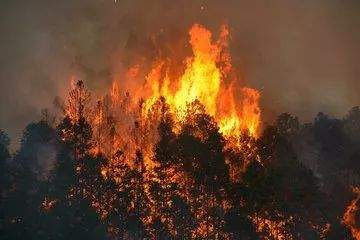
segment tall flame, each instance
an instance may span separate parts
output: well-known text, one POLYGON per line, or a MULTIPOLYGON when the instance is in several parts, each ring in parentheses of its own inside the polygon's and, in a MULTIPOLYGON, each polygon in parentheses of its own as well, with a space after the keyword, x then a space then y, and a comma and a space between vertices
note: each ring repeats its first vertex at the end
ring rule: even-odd
MULTIPOLYGON (((216 130, 216 125, 224 137, 229 139, 226 147, 245 152, 249 160, 253 158, 256 148, 254 144, 260 127, 260 111, 259 104, 260 94, 257 90, 247 87, 239 87, 239 82, 232 68, 228 45, 229 32, 227 26, 222 26, 218 39, 214 42, 211 32, 199 24, 191 26, 189 33, 192 55, 184 61, 183 71, 177 77, 170 74, 176 70, 180 67, 171 65, 171 60, 165 59, 158 59, 145 77, 145 83, 139 85, 122 95, 118 79, 114 81, 108 94, 98 99, 96 106, 91 107, 87 106, 90 96, 81 80, 73 85, 65 112, 75 123, 79 120, 85 118, 90 123, 92 132, 91 153, 105 155, 109 160, 102 168, 101 172, 104 177, 113 179, 120 185, 124 176, 123 169, 125 165, 138 170, 144 179, 144 193, 148 199, 145 206, 149 211, 149 215, 141 220, 147 228, 151 229, 161 207, 152 202, 149 182, 162 180, 163 187, 168 188, 175 183, 179 188, 179 194, 191 205, 220 206, 224 209, 230 209, 230 202, 226 199, 219 199, 211 194, 201 194, 191 188, 195 185, 195 180, 185 172, 179 170, 177 165, 170 166, 163 177, 159 178, 158 168, 159 162, 156 158, 155 146, 159 141, 159 128, 164 119, 171 121, 171 135, 176 136, 178 130, 184 130, 183 126, 187 124, 192 126, 198 124, 199 119, 193 116, 200 112, 201 118, 211 123, 211 130, 216 130), (213 118, 208 118, 205 113, 213 118)), ((230 239, 226 233, 218 235, 222 227, 214 217, 209 218, 206 208, 191 207, 191 211, 200 224, 191 231, 192 238, 213 239, 215 235, 221 239, 230 239)), ((265 219, 256 222, 262 232, 267 226, 275 235, 281 230, 282 224, 265 219)), ((137 64, 128 70, 124 77, 128 79, 138 79, 141 71, 141 65, 137 64)), ((238 176, 243 167, 249 161, 245 160, 231 166, 231 176, 238 176)), ((168 229, 175 235, 176 228, 170 217, 162 217, 161 221, 166 224, 168 229)), ((202 131, 194 130, 192 134, 203 141, 202 131)), ((93 199, 94 204, 102 212, 97 199, 93 199)), ((45 202, 44 206, 51 209, 51 203, 45 202)), ((171 204, 170 199, 163 204, 171 204)))
POLYGON ((229 32, 226 26, 222 26, 219 39, 214 43, 212 40, 212 33, 202 26, 198 24, 194 24, 189 31, 190 39, 190 44, 192 48, 193 56, 186 59, 185 63, 186 67, 184 73, 180 76, 175 85, 175 90, 169 88, 171 87, 167 69, 169 68, 164 61, 157 62, 147 77, 147 85, 151 90, 152 94, 145 103, 145 108, 148 109, 159 96, 164 96, 169 104, 180 120, 184 119, 184 113, 187 105, 196 100, 200 101, 204 106, 207 113, 214 117, 219 123, 220 131, 226 136, 238 136, 241 132, 246 131, 252 136, 256 137, 259 131, 260 121, 260 114, 259 101, 260 95, 258 91, 254 89, 246 87, 235 89, 236 78, 231 79, 231 82, 227 84, 225 80, 229 79, 232 68, 230 61, 230 56, 227 49, 229 32), (240 100, 236 100, 235 92, 238 92, 240 100))
MULTIPOLYGON (((184 60, 184 68, 180 76, 171 76, 171 70, 180 68, 177 66, 173 66, 168 59, 158 59, 146 76, 144 84, 140 84, 134 89, 130 89, 130 93, 121 94, 118 79, 114 80, 108 94, 99 100, 96 107, 90 109, 87 117, 93 128, 94 153, 102 153, 108 156, 112 156, 117 153, 118 149, 122 149, 122 157, 129 160, 138 150, 142 152, 147 165, 151 165, 153 146, 158 139, 157 125, 159 118, 155 112, 159 112, 159 99, 163 99, 169 107, 169 111, 174 118, 175 132, 187 118, 189 105, 194 101, 198 101, 203 105, 205 112, 215 119, 222 134, 227 138, 238 139, 241 134, 245 132, 256 138, 259 132, 260 120, 260 109, 259 104, 260 94, 257 90, 247 87, 239 87, 239 82, 232 68, 230 55, 228 49, 229 29, 222 25, 218 39, 214 41, 211 32, 200 24, 194 24, 189 31, 189 41, 193 54, 184 60)), ((76 121, 82 113, 88 112, 84 108, 89 100, 89 95, 81 81, 72 86, 67 108, 65 112, 71 119, 76 121)), ((129 79, 138 78, 141 71, 141 65, 137 64, 127 70, 124 78, 129 79)), ((137 82, 132 80, 132 84, 137 82)))

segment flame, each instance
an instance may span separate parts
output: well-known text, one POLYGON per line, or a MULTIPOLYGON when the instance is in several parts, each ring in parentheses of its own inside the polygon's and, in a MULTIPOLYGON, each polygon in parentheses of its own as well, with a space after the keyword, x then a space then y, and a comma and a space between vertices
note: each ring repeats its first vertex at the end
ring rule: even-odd
POLYGON ((259 216, 258 217, 255 213, 255 216, 251 216, 250 218, 254 223, 256 227, 258 233, 266 233, 272 238, 270 239, 281 240, 291 240, 295 238, 287 231, 286 225, 292 222, 293 219, 291 217, 288 219, 280 220, 276 221, 272 220, 259 216))
MULTIPOLYGON (((155 158, 154 150, 159 138, 158 126, 168 115, 171 120, 171 134, 176 135, 185 123, 198 124, 193 115, 200 112, 210 115, 227 141, 224 150, 228 152, 225 162, 229 167, 231 181, 236 182, 241 180, 240 175, 250 161, 261 161, 256 142, 261 122, 260 118, 261 112, 259 104, 260 92, 255 89, 239 85, 241 81, 236 76, 231 64, 231 59, 228 49, 229 29, 225 26, 221 27, 218 39, 214 41, 211 32, 199 24, 194 24, 189 32, 192 55, 186 59, 180 75, 173 77, 172 70, 180 66, 172 66, 170 59, 157 59, 150 70, 146 75, 144 84, 139 84, 124 95, 119 86, 120 78, 115 79, 107 95, 100 97, 95 107, 86 107, 90 95, 79 80, 76 84, 72 78, 72 88, 65 113, 74 123, 83 117, 90 123, 92 130, 91 154, 102 154, 109 160, 100 171, 103 178, 111 178, 121 187, 125 174, 124 166, 139 170, 143 187, 142 192, 146 195, 144 207, 149 213, 141 218, 145 228, 152 232, 151 227, 157 217, 161 217, 161 221, 173 236, 177 235, 174 219, 166 214, 162 214, 163 208, 170 209, 172 202, 169 195, 165 194, 161 204, 157 204, 150 194, 151 182, 161 183, 162 188, 167 191, 176 186, 176 194, 185 200, 198 224, 190 229, 192 239, 231 239, 231 235, 223 231, 225 223, 209 213, 215 209, 230 210, 232 203, 223 192, 225 190, 218 189, 222 198, 206 192, 205 186, 198 186, 194 178, 183 170, 181 164, 172 164, 166 167, 166 171, 161 173, 161 178, 155 167, 158 163, 155 158), (241 152, 245 159, 232 158, 233 153, 241 152)), ((287 227, 294 224, 295 219, 278 214, 275 219, 262 214, 253 214, 248 216, 259 234, 266 239, 295 239, 287 227)), ((90 190, 85 191, 93 206, 99 213, 103 220, 110 211, 111 205, 117 199, 108 196, 98 199, 92 195, 90 190)), ((349 227, 354 237, 359 239, 360 234, 355 221, 355 214, 358 209, 356 204, 360 197, 360 190, 357 190, 358 196, 350 205, 344 215, 343 223, 349 227)), ((141 65, 136 64, 127 70, 124 78, 134 80, 129 84, 136 84, 142 73, 141 65)), ((51 209, 56 202, 44 199, 43 209, 51 209)), ((327 223, 325 226, 314 226, 319 232, 326 233, 330 227, 327 223)), ((200 139, 204 138, 194 130, 193 135, 200 139)), ((128 208, 136 208, 133 200, 128 208)), ((245 204, 239 199, 240 206, 245 204)))
POLYGON ((360 229, 358 224, 356 220, 356 215, 359 209, 358 204, 358 203, 360 199, 360 188, 353 188, 353 192, 356 194, 356 198, 352 200, 350 204, 347 207, 343 216, 342 222, 346 227, 350 229, 352 235, 355 239, 360 240, 360 229))
MULTIPOLYGON (((179 77, 170 76, 170 69, 179 66, 173 66, 166 60, 158 60, 154 63, 152 68, 145 78, 145 85, 139 86, 131 93, 134 99, 132 107, 132 112, 136 108, 137 102, 143 100, 140 118, 144 121, 149 112, 160 97, 164 97, 172 112, 176 115, 176 119, 179 124, 185 120, 188 105, 196 100, 204 106, 206 113, 213 117, 217 122, 221 133, 226 137, 237 137, 245 131, 251 136, 256 138, 259 133, 261 112, 259 105, 260 93, 255 89, 247 87, 239 87, 239 79, 236 78, 231 64, 231 58, 228 49, 229 30, 225 25, 221 27, 219 38, 214 42, 212 33, 202 25, 194 24, 189 31, 189 41, 193 55, 184 60, 184 65, 185 69, 179 77)), ((71 119, 77 120, 79 107, 73 99, 81 99, 84 103, 88 98, 87 93, 81 88, 77 88, 73 78, 71 81, 72 88, 66 113, 71 119)), ((120 112, 114 108, 122 107, 120 90, 117 79, 113 81, 109 94, 111 100, 113 111, 120 112)), ((125 79, 134 79, 139 76, 140 69, 141 65, 137 64, 127 70, 125 79)), ((103 119, 103 116, 95 116, 93 121, 95 125, 99 125, 99 119, 103 119)), ((102 109, 98 109, 97 114, 103 114, 102 109)))
POLYGON ((70 80, 70 83, 71 89, 69 94, 68 103, 64 109, 65 115, 69 116, 74 122, 79 120, 80 116, 88 117, 89 116, 85 116, 87 112, 85 108, 87 104, 90 100, 90 94, 86 89, 84 85, 83 81, 75 81, 75 77, 73 75, 70 80))
POLYGON ((260 123, 260 113, 259 102, 260 94, 257 90, 246 87, 236 89, 235 84, 237 79, 232 79, 230 83, 225 84, 232 70, 230 55, 227 48, 229 32, 227 26, 222 26, 219 39, 215 42, 212 41, 212 33, 202 26, 198 24, 194 24, 189 31, 190 41, 189 41, 192 48, 193 56, 185 59, 185 71, 176 82, 175 90, 170 89, 170 78, 168 74, 168 67, 164 61, 157 62, 146 78, 147 83, 146 86, 151 90, 152 94, 145 103, 145 109, 148 110, 159 96, 164 96, 167 101, 170 105, 173 112, 177 114, 178 120, 184 120, 186 109, 189 103, 198 100, 204 105, 206 112, 215 118, 219 124, 220 130, 225 136, 238 136, 241 132, 246 131, 255 138, 258 135, 260 123), (240 92, 241 101, 236 100, 235 92, 240 92))
MULTIPOLYGON (((139 150, 143 155, 146 167, 154 167, 153 156, 153 148, 158 139, 158 124, 161 120, 161 98, 166 103, 174 121, 174 132, 181 128, 182 124, 189 120, 189 106, 196 101, 201 103, 205 113, 209 114, 217 123, 220 132, 226 138, 234 140, 229 141, 241 148, 240 137, 244 132, 255 139, 259 133, 261 112, 259 105, 260 93, 256 89, 240 86, 240 81, 237 77, 232 67, 230 54, 228 49, 229 29, 225 25, 221 27, 218 39, 214 40, 211 32, 200 24, 194 24, 189 31, 189 45, 192 50, 192 56, 185 58, 183 66, 176 66, 168 59, 159 59, 154 62, 152 67, 145 77, 145 83, 138 85, 129 92, 122 94, 119 84, 121 78, 116 76, 107 95, 100 97, 95 107, 86 108, 90 98, 90 94, 86 89, 82 81, 75 82, 72 77, 70 95, 65 113, 74 122, 78 121, 80 116, 85 117, 91 125, 93 130, 92 154, 103 154, 115 161, 111 162, 124 161, 131 165, 134 157, 139 150), (175 70, 183 69, 178 75, 171 74, 175 70), (121 148, 121 157, 113 157, 121 148)), ((130 85, 134 85, 141 76, 142 70, 140 64, 136 64, 127 69, 124 79, 132 80, 130 85)))
MULTIPOLYGON (((224 223, 208 212, 218 208, 230 210, 232 203, 225 194, 220 198, 206 191, 204 186, 198 186, 192 176, 182 169, 181 164, 167 166, 166 171, 159 174, 156 168, 159 163, 155 157, 154 150, 159 138, 158 126, 167 115, 171 116, 172 133, 177 134, 186 123, 198 124, 193 115, 204 113, 210 115, 226 140, 224 151, 227 151, 225 163, 229 165, 230 180, 235 183, 241 180, 241 175, 251 160, 261 161, 256 142, 260 127, 260 92, 256 89, 238 85, 242 82, 237 78, 232 66, 228 47, 229 29, 222 25, 218 39, 214 40, 211 32, 199 24, 191 26, 189 33, 192 56, 185 59, 180 75, 172 76, 172 68, 176 68, 169 59, 157 59, 150 70, 145 76, 145 83, 137 86, 124 94, 119 84, 121 77, 114 80, 108 93, 100 98, 94 107, 86 107, 90 95, 81 81, 76 83, 72 78, 72 86, 65 113, 74 123, 84 116, 92 128, 91 154, 103 154, 109 161, 101 168, 101 175, 105 178, 112 178, 120 187, 125 178, 124 166, 139 170, 142 180, 145 207, 148 213, 141 218, 145 228, 152 232, 152 225, 158 216, 172 235, 177 236, 176 222, 172 217, 162 213, 163 208, 170 209, 172 202, 166 194, 160 206, 150 192, 151 182, 161 183, 162 188, 167 191, 176 185, 176 193, 190 206, 189 210, 198 224, 189 230, 191 238, 214 239, 231 239, 231 234, 224 232, 224 223), (241 152, 245 159, 232 158, 233 153, 241 152)), ((252 214, 247 217, 256 229, 257 233, 265 239, 295 239, 288 227, 295 224, 295 218, 278 214, 276 219, 265 214, 252 214)), ((360 190, 356 190, 359 196, 351 202, 344 215, 343 223, 349 227, 355 239, 360 239, 360 231, 356 225, 355 214, 358 209, 357 202, 360 198, 360 190)), ((91 190, 84 191, 103 220, 111 210, 111 203, 117 200, 108 195, 99 200, 91 194, 91 190)), ((136 84, 142 73, 141 65, 135 64, 126 71, 124 78, 134 80, 130 84, 136 84)), ((325 226, 312 224, 314 229, 324 235, 330 227, 327 223, 325 226)), ((44 211, 51 208, 56 202, 46 199, 42 203, 44 211)), ((204 138, 194 130, 193 135, 201 140, 204 138)), ((132 200, 129 208, 136 208, 132 200)), ((240 205, 245 205, 240 198, 240 205)))
POLYGON ((119 86, 117 82, 118 81, 113 81, 110 95, 112 100, 112 102, 115 106, 120 100, 120 91, 119 86))

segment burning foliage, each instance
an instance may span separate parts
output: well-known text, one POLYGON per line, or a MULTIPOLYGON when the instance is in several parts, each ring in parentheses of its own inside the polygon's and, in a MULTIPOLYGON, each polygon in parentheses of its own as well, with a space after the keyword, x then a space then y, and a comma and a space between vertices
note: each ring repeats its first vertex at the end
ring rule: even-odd
MULTIPOLYGON (((214 42, 211 32, 196 23, 189 32, 193 55, 184 61, 184 68, 181 74, 171 75, 175 67, 169 59, 159 59, 147 75, 145 84, 130 92, 121 92, 115 79, 110 91, 94 103, 83 81, 73 82, 67 103, 63 105, 64 114, 56 126, 48 117, 37 123, 30 124, 25 131, 21 148, 9 164, 8 141, 5 134, 0 133, 1 169, 5 187, 1 189, 1 239, 218 239, 351 239, 351 235, 357 239, 359 231, 355 219, 358 197, 347 207, 341 223, 341 217, 347 200, 336 198, 328 179, 341 179, 327 174, 338 165, 333 161, 319 170, 318 166, 323 158, 332 156, 331 151, 346 142, 351 150, 345 153, 351 159, 356 158, 359 151, 356 144, 360 135, 354 134, 360 123, 359 109, 354 108, 348 117, 342 121, 329 119, 326 115, 320 113, 313 125, 300 125, 297 119, 288 114, 281 114, 274 126, 268 126, 260 134, 260 123, 259 92, 253 88, 235 86, 238 81, 232 69, 227 41, 229 33, 226 25, 222 27, 218 39, 214 42), (56 151, 56 162, 51 172, 42 177, 37 174, 37 146, 49 146, 56 151), (299 149, 315 147, 317 143, 321 146, 319 162, 309 162, 299 149), (352 133, 351 138, 345 140, 344 130, 352 133), (327 151, 326 146, 334 146, 327 151)), ((127 76, 136 76, 139 66, 133 66, 127 76)), ((344 183, 338 188, 346 192, 351 184, 344 183)), ((350 169, 344 164, 340 170, 350 169)))
POLYGON ((357 216, 359 208, 358 206, 358 202, 360 198, 360 192, 359 188, 354 188, 353 190, 356 195, 357 195, 355 199, 351 201, 351 202, 347 207, 343 217, 343 223, 347 226, 348 226, 351 231, 352 235, 356 240, 360 239, 360 229, 358 225, 357 216))
MULTIPOLYGON (((140 150, 145 160, 146 167, 153 167, 155 164, 153 160, 153 149, 159 138, 158 133, 158 127, 161 122, 168 121, 172 123, 171 130, 177 135, 190 123, 196 126, 196 116, 209 115, 209 124, 213 124, 212 128, 219 128, 219 132, 227 139, 233 139, 229 143, 242 145, 235 140, 242 134, 247 134, 251 137, 256 137, 259 132, 260 124, 259 91, 246 87, 235 88, 235 83, 238 82, 232 70, 230 55, 228 51, 228 30, 226 26, 222 26, 218 41, 213 42, 211 32, 200 25, 196 24, 189 30, 190 42, 194 56, 188 58, 184 61, 185 69, 181 75, 173 77, 170 73, 178 66, 173 66, 171 60, 163 59, 156 61, 148 74, 144 85, 133 91, 122 94, 115 79, 109 93, 96 102, 96 106, 88 107, 89 93, 84 88, 82 80, 76 83, 72 80, 72 89, 65 109, 65 113, 73 123, 79 120, 79 115, 83 115, 84 119, 90 124, 93 131, 92 146, 91 151, 95 154, 102 154, 111 159, 121 148, 123 161, 131 165, 136 151, 140 150), (237 91, 239 96, 234 96, 237 91)), ((130 77, 136 74, 138 66, 128 69, 130 77)))

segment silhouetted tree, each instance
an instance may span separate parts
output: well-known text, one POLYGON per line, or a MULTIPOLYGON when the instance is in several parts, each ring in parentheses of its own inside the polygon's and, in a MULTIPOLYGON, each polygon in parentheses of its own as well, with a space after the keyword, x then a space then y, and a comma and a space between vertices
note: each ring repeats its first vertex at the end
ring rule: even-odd
POLYGON ((1 181, 0 190, 0 194, 1 200, 4 193, 5 195, 5 192, 3 191, 7 190, 8 184, 6 181, 8 180, 7 177, 7 172, 6 170, 8 161, 10 157, 10 154, 8 149, 10 144, 10 139, 6 133, 2 130, 0 130, 0 183, 1 181))
POLYGON ((260 239, 253 224, 248 217, 249 212, 244 211, 244 210, 241 206, 235 205, 234 207, 229 210, 226 214, 224 218, 226 223, 225 226, 225 231, 231 233, 231 239, 235 239, 254 240, 260 239))
POLYGON ((77 108, 77 119, 71 119, 68 115, 63 119, 57 128, 57 132, 59 137, 59 150, 57 156, 57 160, 47 195, 44 201, 48 200, 51 204, 48 206, 44 206, 44 218, 48 218, 44 228, 48 228, 45 234, 45 238, 56 239, 67 239, 71 238, 78 239, 106 239, 106 228, 104 224, 100 219, 100 216, 92 206, 92 197, 94 193, 102 193, 99 188, 101 180, 101 175, 100 170, 103 158, 89 156, 90 152, 92 131, 91 127, 87 122, 84 116, 85 102, 82 95, 84 90, 83 84, 78 82, 76 89, 72 93, 73 103, 77 108))
POLYGON ((119 124, 128 121, 126 110, 121 111, 125 120, 114 118, 111 114, 115 107, 129 105, 128 101, 116 104, 109 98, 97 103, 97 115, 102 119, 94 123, 90 104, 90 94, 82 81, 78 81, 70 93, 69 100, 64 109, 65 116, 55 128, 55 119, 47 112, 43 112, 43 120, 30 124, 25 128, 20 148, 12 157, 9 152, 9 137, 0 130, 0 239, 195 239, 273 239, 274 227, 283 238, 302 239, 351 239, 351 233, 340 221, 346 206, 353 197, 350 190, 352 186, 360 186, 360 107, 353 107, 344 119, 338 119, 319 113, 312 123, 300 124, 298 118, 287 113, 280 114, 274 125, 267 126, 259 138, 252 137, 248 132, 229 138, 221 134, 217 123, 213 117, 206 113, 204 106, 197 100, 187 105, 179 122, 164 97, 160 97, 148 111, 143 111, 144 101, 139 105, 140 112, 134 128, 122 136, 118 128, 119 124), (115 137, 124 142, 136 143, 114 152, 115 137))
POLYGON ((359 144, 360 142, 360 110, 359 106, 355 106, 357 107, 354 107, 349 111, 347 115, 344 119, 344 129, 346 134, 354 143, 359 144))
POLYGON ((191 238, 191 231, 196 227, 196 222, 188 204, 181 196, 176 193, 184 191, 179 184, 172 180, 174 176, 182 171, 182 163, 179 158, 179 147, 177 137, 173 131, 173 121, 168 117, 162 120, 159 125, 159 132, 160 138, 155 148, 155 159, 157 162, 157 166, 155 167, 155 171, 158 181, 152 181, 150 191, 152 197, 155 201, 156 208, 162 219, 165 219, 165 226, 158 218, 153 225, 157 238, 164 239, 176 239, 191 238), (173 235, 170 234, 168 228, 170 225, 173 229, 171 230, 177 234, 173 235))
POLYGON ((56 138, 54 130, 44 120, 39 122, 29 124, 24 131, 20 149, 15 155, 8 169, 10 176, 11 186, 8 192, 4 207, 7 221, 7 238, 11 239, 14 238, 20 239, 27 238, 37 239, 39 228, 39 210, 42 199, 43 188, 47 177, 48 177, 49 169, 43 167, 48 163, 50 169, 52 164, 51 155, 55 155, 56 149, 56 138))
POLYGON ((7 200, 9 190, 10 186, 10 180, 8 170, 8 161, 10 157, 9 151, 8 149, 10 142, 10 140, 7 134, 2 130, 0 130, 0 235, 5 235, 5 228, 8 220, 5 215, 5 203, 7 200))
POLYGON ((185 123, 178 137, 179 152, 177 161, 181 162, 186 172, 190 173, 198 184, 205 184, 213 193, 219 193, 221 188, 225 187, 229 181, 229 171, 223 155, 224 143, 224 139, 220 133, 217 125, 213 118, 206 114, 203 106, 198 102, 196 101, 189 106, 185 123))
POLYGON ((315 224, 323 225, 328 221, 325 211, 326 202, 325 198, 320 192, 318 188, 317 181, 314 177, 311 171, 307 169, 297 160, 290 141, 284 135, 283 126, 281 126, 279 132, 279 128, 270 127, 264 131, 263 135, 259 140, 261 152, 261 159, 265 161, 262 165, 256 162, 251 163, 243 178, 246 189, 245 193, 246 201, 251 209, 254 209, 257 213, 275 221, 284 220, 292 218, 292 224, 287 226, 287 230, 291 232, 294 236, 299 235, 306 239, 318 238, 318 232, 309 225, 306 221, 311 220, 315 224))

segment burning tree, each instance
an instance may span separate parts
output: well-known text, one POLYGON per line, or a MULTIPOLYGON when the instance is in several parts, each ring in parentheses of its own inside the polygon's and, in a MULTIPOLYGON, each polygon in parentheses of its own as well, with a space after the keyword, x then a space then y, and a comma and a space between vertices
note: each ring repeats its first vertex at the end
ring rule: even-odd
MULTIPOLYGON (((269 126, 260 134, 260 122, 259 91, 248 87, 238 87, 228 50, 228 30, 226 26, 222 26, 218 39, 214 41, 211 32, 202 26, 195 23, 188 32, 193 55, 184 61, 184 70, 180 76, 171 76, 172 68, 171 61, 162 58, 156 61, 139 90, 121 93, 115 80, 109 92, 94 103, 82 80, 73 84, 61 121, 55 129, 43 121, 29 128, 24 135, 24 144, 18 158, 26 159, 21 153, 34 143, 50 141, 56 150, 56 163, 50 175, 34 193, 26 191, 27 196, 36 196, 33 206, 38 205, 29 215, 16 212, 4 221, 7 228, 27 226, 24 234, 32 235, 36 239, 228 239, 326 239, 349 238, 349 232, 339 224, 338 214, 328 210, 332 203, 320 189, 317 178, 297 157, 297 138, 306 127, 301 126, 296 118, 288 114, 281 114, 273 127, 269 126), (21 215, 29 217, 26 222, 17 221, 21 215), (40 138, 34 138, 38 131, 42 133, 40 138), (36 225, 28 219, 35 219, 36 225)), ((353 202, 344 215, 344 223, 350 226, 354 236, 358 233, 352 217, 356 207, 353 202)), ((315 134, 324 134, 323 127, 331 124, 324 116, 320 116, 314 124, 315 134)), ((356 119, 358 111, 354 109, 345 125, 347 129, 358 129, 356 119)), ((19 196, 25 190, 15 184, 12 196, 19 196)), ((6 137, 1 136, 0 150, 7 147, 6 137)), ((15 230, 9 230, 5 239, 18 235, 15 230)), ((9 206, 12 202, 6 199, 4 206, 9 206)))

